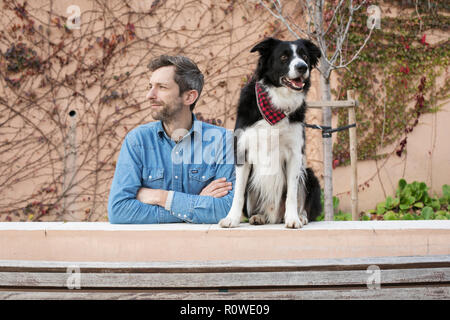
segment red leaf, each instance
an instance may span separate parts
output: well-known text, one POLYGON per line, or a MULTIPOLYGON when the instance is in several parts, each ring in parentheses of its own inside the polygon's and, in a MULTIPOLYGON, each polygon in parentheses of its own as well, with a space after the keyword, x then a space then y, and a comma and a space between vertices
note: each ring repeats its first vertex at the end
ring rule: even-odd
POLYGON ((333 160, 332 166, 334 170, 339 164, 339 161, 340 160, 337 159, 333 160))
POLYGON ((428 46, 430 44, 426 42, 426 34, 424 34, 421 39, 421 43, 424 45, 428 46))

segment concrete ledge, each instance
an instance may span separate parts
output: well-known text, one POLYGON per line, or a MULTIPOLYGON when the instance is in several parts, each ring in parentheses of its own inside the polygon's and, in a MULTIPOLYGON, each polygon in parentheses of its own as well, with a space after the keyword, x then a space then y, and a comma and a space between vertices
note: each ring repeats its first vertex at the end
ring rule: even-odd
POLYGON ((311 223, 299 230, 286 229, 283 225, 252 226, 245 224, 233 229, 223 229, 215 225, 170 224, 160 225, 112 225, 108 223, 60 222, 41 223, 37 222, 18 223, 10 222, 0 223, 0 260, 23 260, 101 262, 195 261, 268 260, 331 259, 373 257, 450 255, 450 220, 423 221, 317 222, 311 223))

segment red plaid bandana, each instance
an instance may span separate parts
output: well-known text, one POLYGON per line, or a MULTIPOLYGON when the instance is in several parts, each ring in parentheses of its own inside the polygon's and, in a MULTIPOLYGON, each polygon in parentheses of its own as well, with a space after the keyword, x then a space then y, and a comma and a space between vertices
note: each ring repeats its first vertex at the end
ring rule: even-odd
POLYGON ((255 87, 257 100, 257 104, 260 112, 264 118, 269 124, 273 125, 285 118, 287 114, 274 109, 272 102, 268 94, 260 84, 256 81, 255 87))

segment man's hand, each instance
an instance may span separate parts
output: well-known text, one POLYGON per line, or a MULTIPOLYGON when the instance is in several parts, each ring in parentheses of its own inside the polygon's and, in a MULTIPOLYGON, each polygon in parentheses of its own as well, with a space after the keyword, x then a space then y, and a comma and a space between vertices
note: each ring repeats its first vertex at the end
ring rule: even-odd
POLYGON ((213 181, 208 185, 201 191, 200 195, 205 196, 211 196, 217 198, 219 198, 225 196, 232 188, 232 183, 226 181, 226 178, 220 178, 218 179, 213 181))
POLYGON ((136 196, 136 199, 144 203, 154 205, 158 205, 164 207, 167 199, 168 191, 160 189, 140 188, 136 196))

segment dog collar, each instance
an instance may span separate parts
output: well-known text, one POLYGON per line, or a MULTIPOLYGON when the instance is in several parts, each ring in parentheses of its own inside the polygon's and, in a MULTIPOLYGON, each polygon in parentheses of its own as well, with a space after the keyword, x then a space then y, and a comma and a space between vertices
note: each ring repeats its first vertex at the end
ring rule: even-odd
POLYGON ((259 111, 267 122, 272 125, 274 125, 286 117, 286 114, 275 109, 274 108, 271 100, 267 92, 263 86, 256 82, 255 85, 256 98, 259 111))

